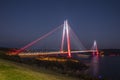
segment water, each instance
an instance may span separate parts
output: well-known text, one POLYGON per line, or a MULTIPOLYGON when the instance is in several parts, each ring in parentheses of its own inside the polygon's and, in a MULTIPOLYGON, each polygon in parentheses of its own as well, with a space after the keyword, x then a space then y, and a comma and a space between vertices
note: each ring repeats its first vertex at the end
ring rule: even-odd
POLYGON ((103 57, 95 56, 93 57, 92 57, 89 59, 90 67, 89 71, 91 75, 101 78, 105 78, 109 80, 120 80, 120 56, 105 56, 103 57))

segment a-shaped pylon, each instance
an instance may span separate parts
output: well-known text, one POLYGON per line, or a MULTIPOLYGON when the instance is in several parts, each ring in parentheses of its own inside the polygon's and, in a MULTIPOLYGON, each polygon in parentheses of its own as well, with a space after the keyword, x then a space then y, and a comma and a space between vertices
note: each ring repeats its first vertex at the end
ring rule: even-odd
POLYGON ((92 48, 93 52, 92 51, 93 55, 99 55, 99 53, 96 40, 94 40, 94 43, 92 48))
POLYGON ((67 49, 68 53, 68 57, 70 58, 71 56, 71 52, 70 41, 69 28, 68 21, 66 19, 64 22, 63 30, 62 39, 61 48, 61 52, 63 52, 64 44, 65 36, 66 34, 67 43, 67 47, 68 51, 67 49))

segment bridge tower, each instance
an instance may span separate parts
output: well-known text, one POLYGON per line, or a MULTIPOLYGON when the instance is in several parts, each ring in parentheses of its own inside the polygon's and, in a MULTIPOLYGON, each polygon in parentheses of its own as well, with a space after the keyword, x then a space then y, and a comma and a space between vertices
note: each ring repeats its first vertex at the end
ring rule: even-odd
POLYGON ((68 57, 71 58, 71 50, 70 41, 69 28, 68 21, 66 20, 64 21, 63 30, 62 39, 61 48, 61 52, 63 52, 63 49, 65 36, 66 34, 67 44, 68 57))
POLYGON ((96 40, 94 40, 94 43, 92 48, 93 52, 93 55, 99 55, 99 53, 96 40))

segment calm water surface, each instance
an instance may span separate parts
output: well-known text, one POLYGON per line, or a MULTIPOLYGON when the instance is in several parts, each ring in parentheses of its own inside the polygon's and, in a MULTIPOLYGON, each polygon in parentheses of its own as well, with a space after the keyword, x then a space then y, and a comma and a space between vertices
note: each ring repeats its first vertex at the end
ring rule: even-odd
POLYGON ((90 68, 89 71, 91 75, 96 76, 100 78, 107 78, 109 80, 120 80, 120 56, 105 56, 103 57, 95 56, 93 57, 92 57, 88 60, 90 64, 90 68))

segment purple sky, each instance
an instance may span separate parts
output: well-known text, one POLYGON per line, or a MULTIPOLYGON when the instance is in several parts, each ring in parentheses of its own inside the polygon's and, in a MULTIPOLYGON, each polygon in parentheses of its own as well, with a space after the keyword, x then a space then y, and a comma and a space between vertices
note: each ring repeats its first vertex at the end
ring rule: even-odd
POLYGON ((118 0, 0 0, 0 47, 21 47, 28 43, 32 41, 55 28, 63 23, 65 19, 68 19, 69 23, 76 34, 80 39, 82 43, 86 46, 88 46, 92 45, 94 40, 97 40, 98 46, 100 48, 119 48, 120 50, 120 1, 118 0))

